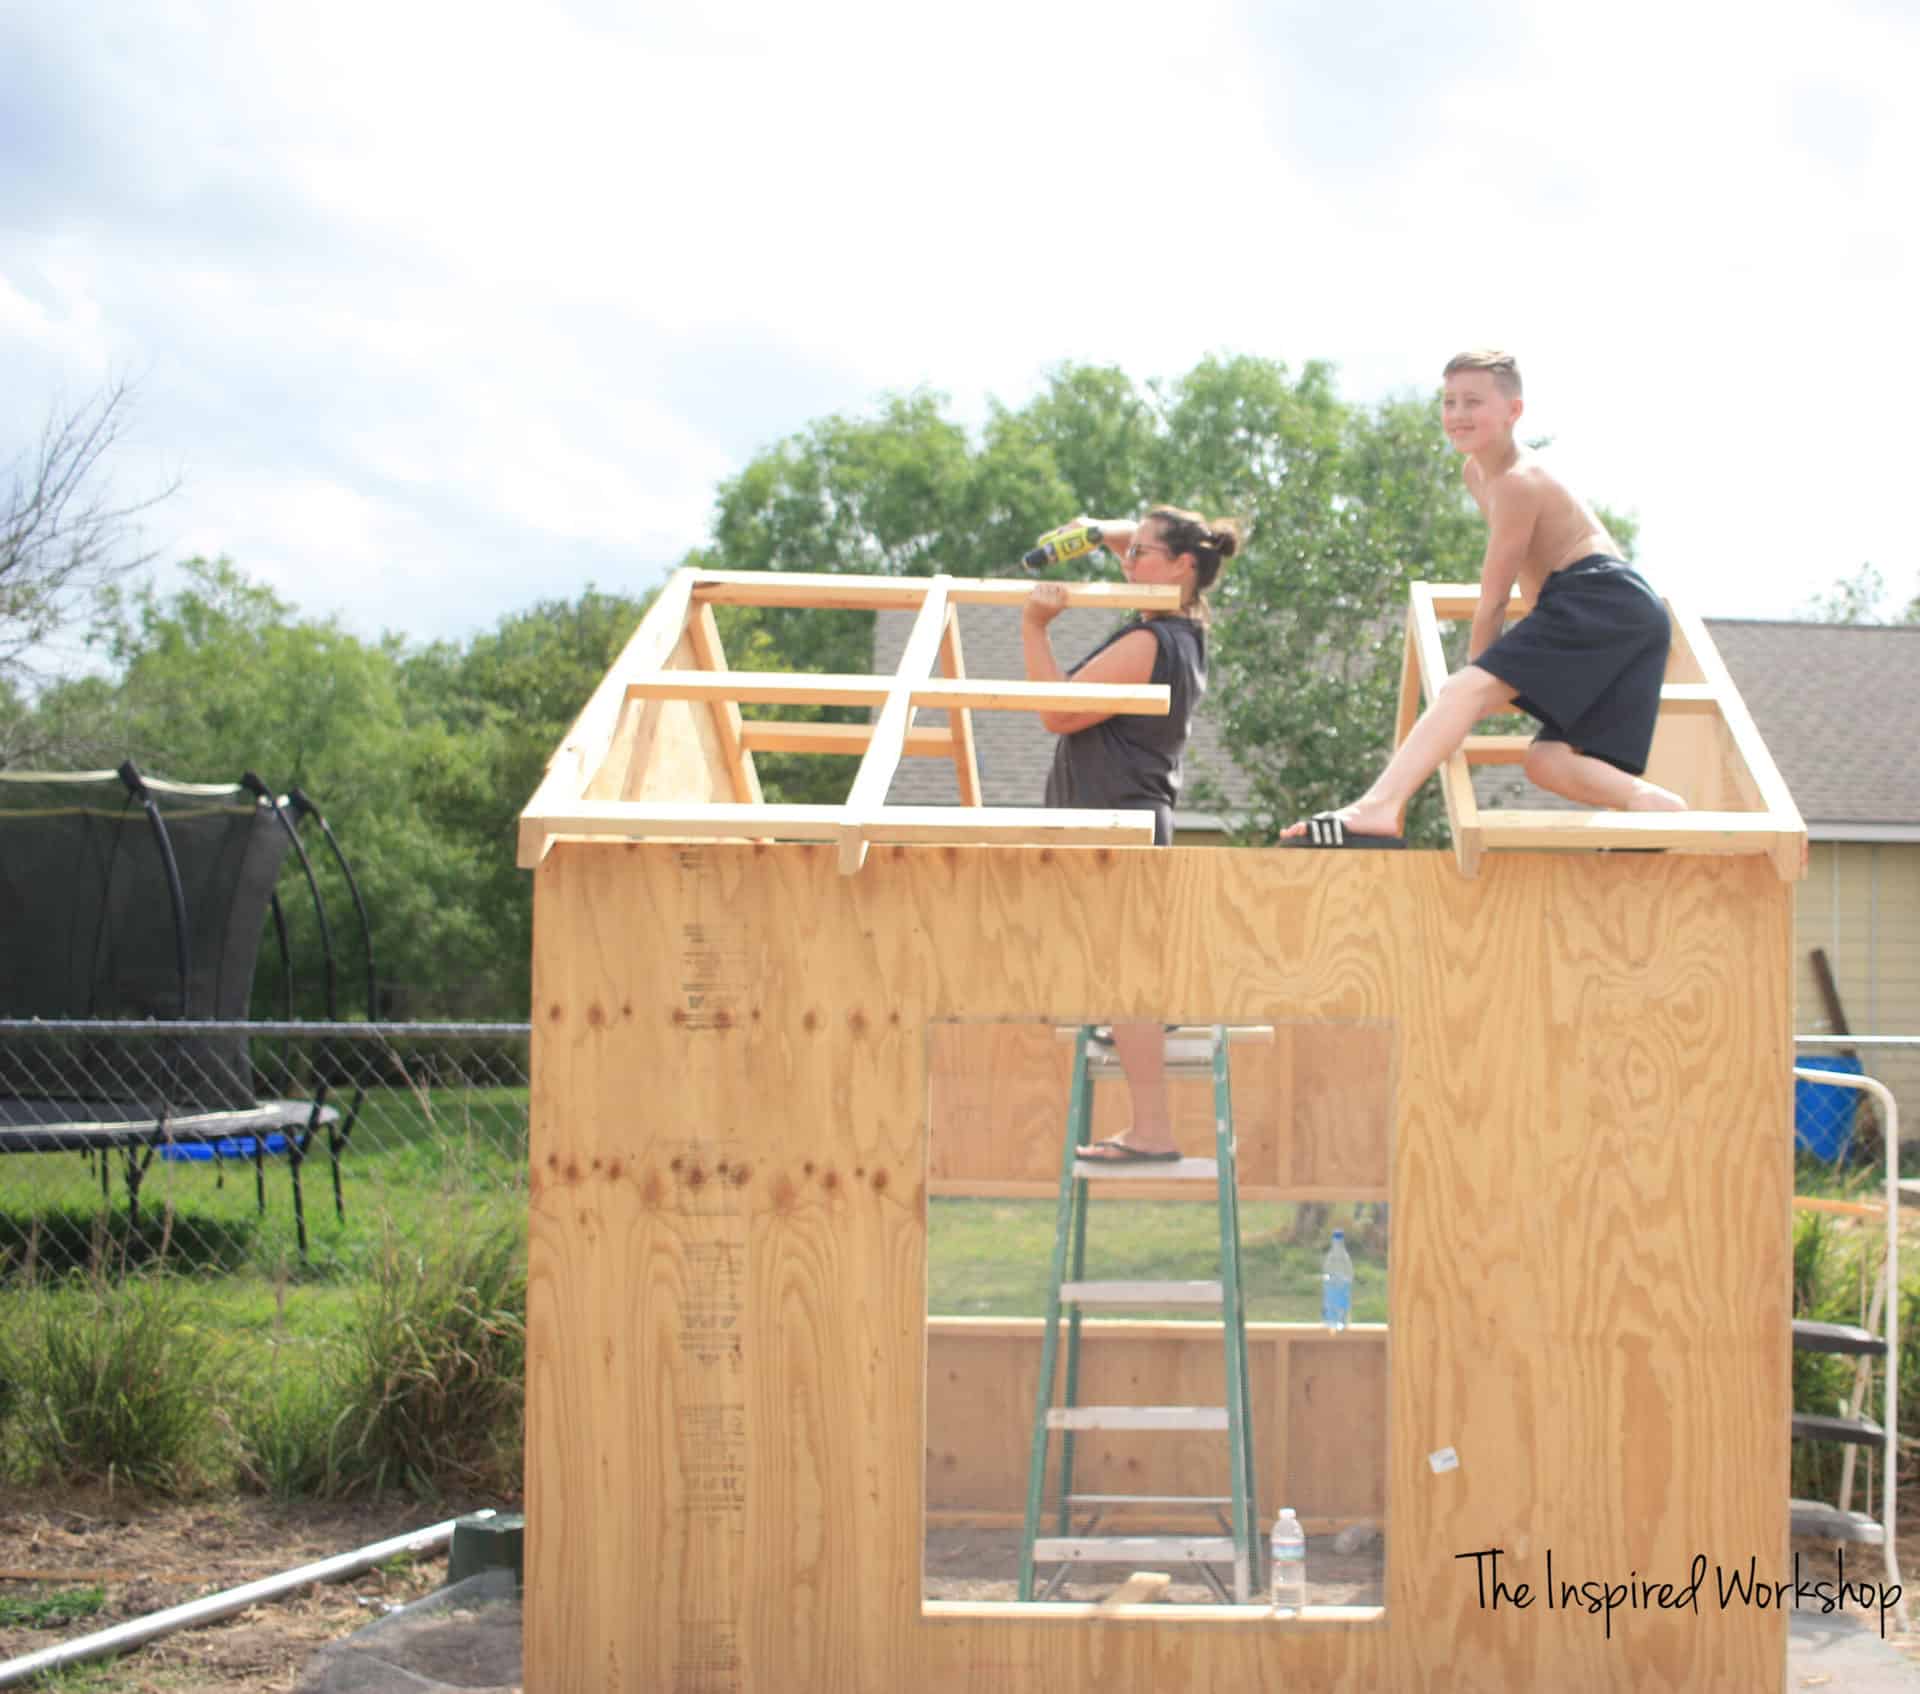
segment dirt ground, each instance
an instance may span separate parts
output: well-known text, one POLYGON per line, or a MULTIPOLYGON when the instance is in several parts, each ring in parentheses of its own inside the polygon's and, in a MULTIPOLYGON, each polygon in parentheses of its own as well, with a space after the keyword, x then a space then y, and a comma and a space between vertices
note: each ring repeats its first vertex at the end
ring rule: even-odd
MULTIPOLYGON (((0 1660, 10 1659, 201 1597, 430 1526, 471 1509, 462 1504, 292 1507, 247 1498, 195 1504, 141 1503, 103 1493, 0 1495, 0 1601, 25 1602, 93 1587, 104 1589, 104 1604, 94 1616, 45 1628, 0 1627, 0 1660)), ((442 1549, 417 1560, 390 1564, 338 1583, 315 1586, 205 1626, 175 1632, 124 1657, 67 1672, 70 1687, 132 1694, 292 1694, 317 1649, 444 1585, 447 1553, 442 1549)))

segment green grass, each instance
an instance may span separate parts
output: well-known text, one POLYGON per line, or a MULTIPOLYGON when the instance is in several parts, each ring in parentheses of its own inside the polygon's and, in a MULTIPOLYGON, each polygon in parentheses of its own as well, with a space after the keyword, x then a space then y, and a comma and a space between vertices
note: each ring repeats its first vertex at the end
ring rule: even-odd
POLYGON ((75 1282, 22 1305, 0 1341, 0 1370, 14 1381, 6 1448, 11 1467, 30 1480, 132 1485, 168 1494, 184 1494, 219 1471, 220 1428, 207 1411, 222 1395, 223 1351, 175 1279, 141 1279, 123 1283, 75 1282))
MULTIPOLYGON (((1041 1316, 1045 1310, 1057 1214, 1056 1201, 937 1198, 929 1201, 928 1310, 934 1315, 1041 1316)), ((1241 1208, 1243 1287, 1251 1320, 1318 1323, 1320 1312, 1320 1265, 1333 1226, 1346 1227, 1355 1274, 1353 1309, 1355 1322, 1386 1321, 1385 1241, 1375 1244, 1373 1227, 1343 1206, 1312 1218, 1305 1239, 1295 1241, 1298 1208, 1285 1203, 1247 1204, 1241 1208)), ((1212 1201, 1103 1202, 1095 1199, 1089 1217, 1086 1278, 1122 1280, 1209 1280, 1219 1276, 1218 1222, 1212 1201)), ((1166 1317, 1194 1317, 1188 1310, 1165 1312, 1166 1317)))
POLYGON ((39 1596, 23 1597, 0 1593, 0 1628, 57 1629, 99 1614, 104 1604, 104 1588, 97 1586, 56 1591, 39 1596))

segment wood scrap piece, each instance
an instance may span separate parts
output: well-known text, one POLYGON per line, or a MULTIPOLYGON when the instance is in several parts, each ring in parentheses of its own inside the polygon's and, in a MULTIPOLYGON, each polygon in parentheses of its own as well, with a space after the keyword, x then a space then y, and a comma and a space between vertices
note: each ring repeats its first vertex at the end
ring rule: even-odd
POLYGON ((1130 1605, 1148 1604, 1159 1601, 1171 1585, 1171 1574, 1164 1572, 1136 1571, 1097 1604, 1099 1610, 1108 1610, 1130 1605))

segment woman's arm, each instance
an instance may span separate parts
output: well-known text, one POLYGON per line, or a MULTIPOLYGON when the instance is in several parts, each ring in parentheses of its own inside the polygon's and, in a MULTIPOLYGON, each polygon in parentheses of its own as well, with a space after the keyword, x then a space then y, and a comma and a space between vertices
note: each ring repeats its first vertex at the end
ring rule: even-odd
MULTIPOLYGON (((1065 606, 1066 596, 1063 583, 1041 583, 1034 586, 1023 611, 1022 628, 1023 653, 1028 680, 1039 682, 1058 682, 1066 679, 1051 649, 1048 626, 1065 606)), ((1140 685, 1150 683, 1157 658, 1158 640, 1150 630, 1134 630, 1099 653, 1072 677, 1077 682, 1116 685, 1140 685)), ((1040 712, 1042 727, 1058 735, 1072 734, 1113 717, 1112 712, 1040 712)))

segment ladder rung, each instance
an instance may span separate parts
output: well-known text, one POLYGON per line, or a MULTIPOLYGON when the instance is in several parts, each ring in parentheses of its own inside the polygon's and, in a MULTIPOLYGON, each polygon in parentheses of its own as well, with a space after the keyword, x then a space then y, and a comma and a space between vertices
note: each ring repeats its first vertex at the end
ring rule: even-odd
MULTIPOLYGON (((1164 1045, 1164 1064, 1169 1073, 1212 1072, 1217 1043, 1211 1035, 1199 1036, 1168 1035, 1164 1045)), ((1124 1073, 1116 1051, 1103 1047, 1090 1048, 1088 1066, 1089 1074, 1098 1077, 1121 1077, 1124 1073)))
POLYGON ((1136 1406, 1081 1406, 1049 1409, 1046 1422, 1050 1429, 1073 1430, 1097 1430, 1172 1431, 1195 1430, 1217 1431, 1229 1429, 1226 1407, 1136 1406))
POLYGON ((1885 1431, 1870 1419, 1795 1413, 1791 1421, 1792 1438, 1874 1446, 1883 1445, 1885 1438, 1885 1431))
POLYGON ((1120 1161, 1075 1159, 1075 1176, 1096 1180, 1161 1180, 1218 1182, 1218 1161, 1210 1158, 1183 1158, 1177 1161, 1120 1161))
POLYGON ((1794 1346, 1797 1350, 1869 1357, 1884 1357, 1886 1352, 1885 1338, 1859 1326, 1796 1319, 1792 1326, 1794 1346))
POLYGON ((1163 1563, 1209 1564, 1234 1562, 1239 1551, 1231 1537, 1087 1537, 1037 1538, 1033 1549, 1036 1562, 1140 1564, 1163 1563))
POLYGON ((1070 1506, 1097 1506, 1102 1507, 1124 1505, 1230 1507, 1233 1503, 1232 1496, 1183 1496, 1120 1494, 1076 1494, 1067 1495, 1065 1503, 1070 1506))
POLYGON ((1797 1537, 1814 1537, 1826 1540, 1876 1546, 1883 1545, 1885 1540, 1885 1525, 1864 1512, 1843 1511, 1837 1506, 1823 1502, 1794 1499, 1790 1501, 1791 1533, 1797 1537))
POLYGON ((1059 1294, 1063 1302, 1110 1307, 1139 1307, 1186 1306, 1217 1307, 1223 1303, 1223 1287, 1219 1281, 1085 1281, 1063 1283, 1059 1294))

